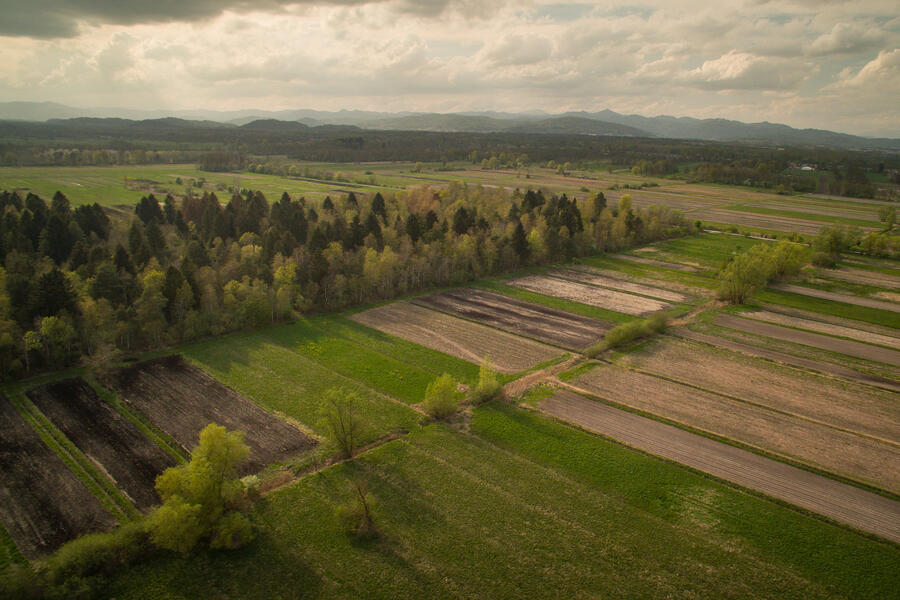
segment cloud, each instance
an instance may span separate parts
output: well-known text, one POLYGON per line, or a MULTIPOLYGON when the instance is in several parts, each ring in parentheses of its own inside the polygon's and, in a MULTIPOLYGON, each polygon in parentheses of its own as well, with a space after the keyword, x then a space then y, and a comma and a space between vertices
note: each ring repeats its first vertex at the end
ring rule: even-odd
POLYGON ((807 63, 782 59, 761 57, 748 53, 731 51, 717 59, 705 61, 701 66, 686 73, 681 79, 686 83, 714 90, 780 90, 792 88, 815 72, 815 68, 807 63))
POLYGON ((807 54, 814 56, 823 56, 835 54, 847 54, 870 51, 879 47, 884 41, 886 37, 885 32, 869 24, 865 24, 840 22, 834 25, 831 31, 820 36, 811 43, 806 50, 807 54))
POLYGON ((519 34, 509 34, 486 47, 482 57, 489 66, 513 66, 528 65, 540 62, 549 58, 553 50, 552 42, 542 37, 529 37, 519 34))
POLYGON ((830 89, 851 88, 862 89, 867 88, 880 95, 889 90, 893 92, 900 90, 900 48, 896 48, 891 51, 883 51, 874 59, 869 62, 855 73, 849 68, 843 70, 837 82, 829 87, 830 89))

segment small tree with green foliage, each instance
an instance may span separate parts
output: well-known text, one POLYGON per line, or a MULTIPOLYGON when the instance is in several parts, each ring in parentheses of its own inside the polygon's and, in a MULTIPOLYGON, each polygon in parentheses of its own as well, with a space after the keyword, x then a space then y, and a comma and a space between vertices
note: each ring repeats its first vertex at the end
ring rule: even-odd
POLYGON ((374 519, 375 501, 373 497, 368 491, 368 487, 364 479, 358 476, 352 479, 350 488, 353 496, 348 503, 338 506, 336 515, 345 528, 348 534, 361 538, 371 538, 378 534, 374 519))
POLYGON ((472 404, 479 404, 495 398, 501 393, 502 387, 499 382, 497 374, 488 361, 484 361, 480 366, 479 371, 479 377, 477 385, 472 392, 470 396, 470 400, 472 404))
POLYGON ((336 445, 344 458, 352 458, 355 454, 363 434, 364 426, 363 422, 359 415, 358 407, 361 401, 358 394, 341 389, 331 389, 326 392, 324 400, 326 408, 324 425, 329 437, 336 445))
POLYGON ((457 383, 449 374, 445 373, 429 384, 426 390, 424 402, 424 407, 427 413, 432 417, 436 419, 443 419, 447 418, 455 413, 458 407, 461 397, 460 393, 457 388, 457 383))
POLYGON ((208 540, 210 548, 236 548, 253 539, 252 525, 242 511, 248 504, 244 486, 237 476, 237 467, 249 456, 249 449, 243 440, 243 431, 227 432, 225 427, 211 423, 200 432, 199 444, 194 449, 189 463, 168 469, 156 479, 156 490, 164 503, 148 517, 148 529, 151 541, 158 547, 184 553, 191 551, 200 540, 208 540))

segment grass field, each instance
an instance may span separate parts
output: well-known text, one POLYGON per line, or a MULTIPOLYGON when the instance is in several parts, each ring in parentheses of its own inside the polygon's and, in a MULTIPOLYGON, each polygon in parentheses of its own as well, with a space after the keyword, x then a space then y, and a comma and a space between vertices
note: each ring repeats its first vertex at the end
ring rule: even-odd
POLYGON ((900 589, 900 550, 734 489, 675 466, 509 406, 489 404, 474 411, 471 436, 434 424, 369 452, 353 463, 325 470, 266 497, 255 509, 260 534, 249 547, 229 554, 201 553, 187 557, 161 558, 124 572, 113 580, 109 594, 117 598, 241 597, 246 598, 418 598, 469 597, 478 598, 579 597, 587 590, 598 597, 657 598, 890 598, 900 589), (376 499, 380 540, 355 542, 343 533, 332 508, 348 496, 348 477, 363 477, 376 499))

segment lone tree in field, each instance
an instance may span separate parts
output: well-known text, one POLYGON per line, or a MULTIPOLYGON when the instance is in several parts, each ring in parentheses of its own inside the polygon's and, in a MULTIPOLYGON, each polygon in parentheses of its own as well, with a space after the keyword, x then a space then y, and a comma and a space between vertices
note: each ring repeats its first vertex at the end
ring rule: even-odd
POLYGON ((227 432, 225 427, 210 423, 200 434, 199 443, 194 449, 189 463, 168 469, 156 479, 156 490, 164 503, 148 517, 148 531, 152 542, 159 547, 183 553, 189 552, 202 540, 208 540, 210 548, 238 548, 253 539, 252 525, 242 512, 250 506, 244 485, 237 477, 237 467, 249 456, 249 449, 243 440, 244 434, 240 431, 227 432))
POLYGON ((358 413, 358 406, 361 401, 357 394, 340 389, 331 389, 325 395, 326 412, 325 417, 325 427, 331 439, 337 446, 344 458, 352 458, 356 452, 363 433, 363 422, 358 413))
POLYGON ((499 382, 497 374, 490 362, 486 361, 480 365, 479 372, 479 377, 477 385, 470 395, 470 402, 473 404, 480 404, 493 399, 501 393, 502 387, 499 382))
POLYGON ((458 407, 460 400, 460 394, 457 388, 457 383, 450 375, 445 373, 429 384, 426 390, 424 402, 424 407, 427 413, 432 417, 436 419, 444 419, 454 414, 458 407))
POLYGON ((353 496, 349 502, 338 507, 336 511, 337 517, 343 524, 348 534, 361 538, 375 537, 378 533, 375 525, 374 514, 375 502, 373 497, 368 491, 368 487, 365 480, 356 475, 351 481, 351 492, 353 496))

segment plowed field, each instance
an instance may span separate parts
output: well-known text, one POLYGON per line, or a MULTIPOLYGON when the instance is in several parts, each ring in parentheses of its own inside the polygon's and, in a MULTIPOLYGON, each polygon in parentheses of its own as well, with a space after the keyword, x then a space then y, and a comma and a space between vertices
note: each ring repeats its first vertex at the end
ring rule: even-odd
POLYGON ((630 315, 643 315, 667 308, 669 304, 665 302, 614 290, 605 289, 590 285, 542 275, 531 275, 505 281, 510 285, 518 287, 541 294, 557 297, 630 315))
POLYGON ((500 372, 510 373, 524 370, 561 355, 560 350, 537 342, 516 336, 482 325, 454 317, 405 302, 396 302, 352 315, 352 319, 364 325, 471 362, 480 363, 487 360, 500 372))
POLYGON ((100 465, 141 510, 146 510, 159 502, 154 486, 156 476, 176 462, 167 454, 110 405, 99 398, 94 389, 81 378, 73 378, 59 381, 31 389, 26 393, 41 412, 45 415, 88 457, 100 465))
POLYGON ((582 349, 601 340, 612 324, 486 291, 469 288, 422 296, 412 300, 415 304, 461 316, 487 325, 570 349, 582 349))
POLYGON ((109 383, 129 405, 144 415, 157 427, 168 434, 187 451, 196 445, 200 431, 211 422, 222 425, 231 430, 245 431, 245 441, 250 448, 250 457, 241 468, 243 473, 257 472, 267 465, 297 454, 312 447, 316 443, 301 431, 262 409, 212 378, 203 371, 190 365, 177 355, 153 360, 116 370, 109 378, 109 383))
POLYGON ((80 534, 108 530, 116 525, 115 519, 103 509, 100 503, 57 455, 46 445, 5 396, 0 395, 0 519, 19 549, 26 557, 33 558, 49 553, 80 534))
POLYGON ((547 273, 550 275, 589 284, 631 293, 638 294, 672 302, 683 302, 687 300, 685 295, 656 287, 615 279, 591 271, 570 269, 558 269, 547 273))

